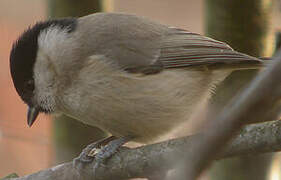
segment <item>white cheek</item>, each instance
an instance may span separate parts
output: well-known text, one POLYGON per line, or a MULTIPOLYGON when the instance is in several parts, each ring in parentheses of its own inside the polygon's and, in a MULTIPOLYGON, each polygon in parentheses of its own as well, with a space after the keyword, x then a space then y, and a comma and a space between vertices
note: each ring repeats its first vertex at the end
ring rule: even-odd
POLYGON ((38 50, 36 60, 34 66, 34 82, 35 80, 34 100, 38 105, 48 110, 54 110, 56 105, 55 101, 56 93, 56 78, 58 75, 60 68, 59 60, 64 56, 64 46, 69 43, 66 42, 67 38, 67 32, 66 32, 55 26, 49 28, 42 32, 40 34, 38 38, 38 50))
POLYGON ((36 103, 47 110, 54 110, 55 104, 54 96, 55 90, 55 79, 56 75, 55 70, 52 64, 49 60, 47 55, 39 49, 38 54, 37 52, 37 57, 36 61, 34 65, 34 78, 35 86, 34 95, 36 103))

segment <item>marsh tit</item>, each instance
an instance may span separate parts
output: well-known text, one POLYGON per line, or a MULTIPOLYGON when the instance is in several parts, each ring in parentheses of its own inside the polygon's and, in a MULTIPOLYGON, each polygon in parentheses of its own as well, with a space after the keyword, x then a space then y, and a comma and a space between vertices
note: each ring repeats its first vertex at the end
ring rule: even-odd
POLYGON ((14 85, 19 96, 29 107, 27 120, 29 127, 33 124, 38 114, 42 112, 48 114, 61 113, 76 119, 86 124, 97 127, 111 134, 110 138, 101 140, 99 144, 106 143, 113 148, 108 148, 106 157, 110 156, 123 144, 130 140, 145 143, 149 142, 169 132, 189 119, 197 104, 205 100, 210 93, 213 86, 221 81, 234 70, 243 69, 256 69, 263 66, 263 60, 235 51, 225 43, 182 29, 161 24, 139 16, 119 13, 98 13, 78 18, 68 18, 44 21, 36 24, 25 31, 13 45, 10 56, 10 69, 14 85))

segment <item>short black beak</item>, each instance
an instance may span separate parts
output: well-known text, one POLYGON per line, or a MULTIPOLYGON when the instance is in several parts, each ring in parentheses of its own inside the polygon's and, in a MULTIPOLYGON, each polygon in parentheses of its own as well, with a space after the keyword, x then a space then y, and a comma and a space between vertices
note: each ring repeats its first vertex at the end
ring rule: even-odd
POLYGON ((32 125, 35 121, 39 113, 39 109, 35 107, 28 107, 27 122, 29 127, 33 126, 32 125))

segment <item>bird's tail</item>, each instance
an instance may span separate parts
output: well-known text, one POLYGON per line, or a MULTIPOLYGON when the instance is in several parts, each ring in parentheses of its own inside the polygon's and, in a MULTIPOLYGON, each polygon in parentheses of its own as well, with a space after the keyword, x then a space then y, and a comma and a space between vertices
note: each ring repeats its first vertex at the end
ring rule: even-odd
POLYGON ((264 67, 266 67, 271 64, 272 64, 273 61, 272 58, 264 57, 260 57, 262 58, 255 58, 251 60, 240 61, 239 63, 223 64, 217 64, 209 68, 216 70, 224 69, 228 69, 233 71, 240 70, 258 69, 266 68, 264 67))

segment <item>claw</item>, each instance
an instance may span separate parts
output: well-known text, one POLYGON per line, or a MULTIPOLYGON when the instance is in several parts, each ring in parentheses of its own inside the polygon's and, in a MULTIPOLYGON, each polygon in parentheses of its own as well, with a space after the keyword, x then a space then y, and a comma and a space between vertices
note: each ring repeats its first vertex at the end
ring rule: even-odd
POLYGON ((94 171, 96 171, 100 166, 104 166, 105 161, 118 151, 118 149, 124 144, 128 142, 131 138, 127 137, 115 138, 117 137, 111 136, 109 137, 101 140, 97 142, 91 144, 86 147, 77 158, 74 159, 73 164, 76 168, 80 162, 81 165, 90 163, 94 160, 95 160, 94 171))
POLYGON ((100 149, 96 148, 94 148, 86 155, 90 157, 94 157, 100 152, 103 147, 99 148, 100 149))

